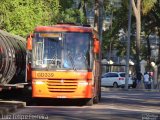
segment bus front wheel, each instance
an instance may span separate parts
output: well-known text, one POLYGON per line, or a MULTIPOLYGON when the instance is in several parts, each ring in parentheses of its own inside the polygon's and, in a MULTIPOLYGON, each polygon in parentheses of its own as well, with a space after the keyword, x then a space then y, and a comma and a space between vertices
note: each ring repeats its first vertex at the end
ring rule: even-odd
POLYGON ((99 96, 98 95, 94 98, 93 102, 95 103, 98 103, 99 101, 99 96))
POLYGON ((88 106, 92 106, 93 104, 93 98, 89 98, 91 99, 87 99, 86 104, 88 106))

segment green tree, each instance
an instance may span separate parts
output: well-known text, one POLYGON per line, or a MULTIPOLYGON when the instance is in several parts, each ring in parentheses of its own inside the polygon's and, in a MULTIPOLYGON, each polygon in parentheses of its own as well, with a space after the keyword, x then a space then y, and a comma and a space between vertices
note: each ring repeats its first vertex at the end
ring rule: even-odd
POLYGON ((48 25, 51 20, 51 18, 48 11, 49 11, 49 8, 45 5, 44 1, 40 0, 29 0, 25 1, 21 0, 11 0, 13 1, 7 0, 2 0, 4 1, 0 1, 0 3, 2 6, 0 9, 1 24, 0 27, 2 29, 12 33, 21 35, 22 36, 27 36, 25 35, 31 32, 35 26, 40 25, 48 25))
POLYGON ((20 35, 24 37, 31 32, 32 32, 35 27, 41 25, 52 25, 57 23, 58 22, 65 22, 84 23, 86 22, 86 18, 85 15, 82 10, 77 9, 79 8, 74 8, 72 7, 74 3, 73 0, 27 0, 11 0, 13 1, 7 0, 1 0, 0 3, 1 4, 0 11, 0 29, 2 29, 12 33, 20 35))
POLYGON ((137 68, 136 66, 137 72, 140 71, 140 57, 139 59, 140 54, 139 56, 140 50, 141 34, 141 11, 145 14, 147 14, 153 7, 157 0, 135 0, 137 1, 133 0, 132 0, 132 4, 134 15, 136 19, 136 54, 137 58, 136 56, 137 64, 136 62, 137 68))
POLYGON ((106 16, 110 17, 111 20, 110 21, 109 29, 105 31, 104 30, 103 37, 103 52, 112 50, 112 48, 117 48, 118 52, 117 55, 120 56, 124 56, 126 52, 125 51, 126 45, 124 41, 122 43, 119 39, 119 32, 122 28, 124 32, 124 35, 127 31, 127 24, 126 24, 128 21, 128 2, 126 0, 122 0, 122 3, 120 8, 114 8, 114 5, 109 4, 109 1, 105 1, 104 3, 105 3, 104 9, 105 7, 106 16))
MULTIPOLYGON (((110 38, 113 37, 112 39, 114 40, 113 42, 117 44, 116 46, 118 47, 119 51, 118 53, 122 55, 126 52, 123 52, 123 49, 119 49, 124 47, 120 47, 122 43, 121 42, 115 39, 118 39, 119 31, 119 30, 123 29, 123 30, 126 34, 127 30, 127 24, 126 24, 128 20, 128 1, 124 0, 122 0, 122 7, 119 9, 115 10, 111 10, 111 9, 108 4, 108 7, 104 7, 106 8, 106 12, 110 14, 111 14, 111 11, 113 11, 113 15, 112 30, 110 30, 106 31, 105 35, 107 35, 107 39, 111 39, 110 38), (123 54, 121 54, 121 50, 122 52, 123 54), (115 41, 116 40, 116 42, 114 42, 115 41)), ((140 7, 140 11, 143 10, 142 18, 145 15, 149 15, 147 14, 151 9, 151 5, 148 9, 147 6, 149 6, 145 4, 147 0, 143 0, 142 3, 143 3, 142 6, 144 7, 140 7)), ((135 47, 135 43, 137 44, 137 42, 135 42, 134 41, 134 37, 132 37, 133 40, 130 40, 134 43, 130 43, 134 46, 131 46, 131 52, 132 50, 131 54, 135 56, 138 56, 133 54, 137 53, 134 49, 139 45, 136 45, 135 47)), ((132 13, 132 33, 138 33, 134 30, 138 27, 134 27, 136 26, 136 20, 134 16, 133 15, 132 13)), ((104 47, 108 48, 109 40, 108 42, 105 38, 104 43, 104 47)), ((149 1, 152 6, 153 9, 154 3, 153 5, 154 1, 154 0, 153 1, 149 1)), ((144 28, 144 24, 142 24, 143 29, 144 28)), ((134 2, 137 3, 138 5, 138 2, 134 2)), ((140 29, 139 31, 141 31, 140 29)), ((139 53, 141 52, 137 52, 139 53)), ((141 28, 141 25, 140 26, 141 28)), ((140 43, 139 44, 140 46, 140 43)))
MULTIPOLYGON (((154 7, 146 14, 145 15, 143 20, 145 33, 149 33, 147 34, 151 33, 160 37, 160 27, 159 23, 160 19, 160 4, 158 0, 154 5, 154 7)), ((158 68, 157 76, 158 74, 158 76, 155 80, 157 79, 158 81, 160 78, 160 44, 157 45, 159 45, 159 49, 158 58, 155 62, 158 68)), ((148 45, 148 49, 149 47, 151 45, 148 45)))

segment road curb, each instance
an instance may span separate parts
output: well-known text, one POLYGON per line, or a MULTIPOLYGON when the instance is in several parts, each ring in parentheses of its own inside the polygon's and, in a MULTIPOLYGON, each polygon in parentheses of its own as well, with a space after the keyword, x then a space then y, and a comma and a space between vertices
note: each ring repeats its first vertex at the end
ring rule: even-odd
POLYGON ((154 89, 131 89, 117 88, 113 88, 101 87, 101 90, 104 91, 138 91, 151 92, 160 92, 160 90, 154 89))
POLYGON ((4 101, 0 100, 0 115, 9 114, 11 112, 13 112, 17 110, 18 109, 23 108, 27 105, 26 104, 25 102, 17 101, 4 101))

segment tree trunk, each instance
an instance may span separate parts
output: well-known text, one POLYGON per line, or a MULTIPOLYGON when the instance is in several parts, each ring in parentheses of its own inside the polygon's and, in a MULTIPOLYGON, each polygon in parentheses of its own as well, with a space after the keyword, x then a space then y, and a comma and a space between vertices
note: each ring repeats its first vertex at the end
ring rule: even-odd
POLYGON ((94 27, 98 32, 99 37, 100 41, 101 44, 102 42, 102 34, 103 20, 103 0, 95 0, 95 10, 94 23, 94 27))
POLYGON ((148 69, 150 72, 151 64, 151 50, 149 38, 149 34, 146 39, 147 41, 147 61, 149 69, 148 69))
POLYGON ((137 0, 135 5, 135 0, 132 0, 132 5, 134 13, 136 20, 136 73, 140 72, 141 71, 140 68, 140 50, 141 36, 140 37, 141 29, 141 0, 137 0))
POLYGON ((99 8, 98 0, 95 0, 95 5, 94 18, 94 26, 95 30, 99 31, 98 30, 98 23, 99 11, 98 6, 99 8))
POLYGON ((102 35, 103 21, 103 0, 99 0, 99 19, 98 28, 98 32, 101 45, 102 43, 102 35))
POLYGON ((158 70, 157 74, 158 72, 157 77, 157 89, 159 89, 160 91, 160 64, 157 65, 158 70))
POLYGON ((137 62, 137 67, 136 65, 137 72, 140 71, 140 43, 141 39, 140 35, 141 27, 141 21, 140 16, 139 14, 136 18, 136 54, 137 60, 136 58, 137 62))
MULTIPOLYGON (((157 65, 158 70, 157 75, 157 89, 160 89, 160 42, 159 44, 159 48, 158 59, 156 63, 157 65)), ((160 33, 160 32, 159 31, 159 33, 160 33)), ((159 34, 159 36, 160 36, 160 35, 159 34)))

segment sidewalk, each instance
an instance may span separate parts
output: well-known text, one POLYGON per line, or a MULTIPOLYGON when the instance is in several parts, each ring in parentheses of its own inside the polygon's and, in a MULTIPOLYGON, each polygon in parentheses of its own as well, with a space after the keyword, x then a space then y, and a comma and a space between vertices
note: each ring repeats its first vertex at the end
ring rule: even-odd
POLYGON ((125 88, 113 88, 105 87, 101 87, 101 90, 104 91, 138 91, 151 92, 160 92, 160 89, 147 89, 141 88, 143 89, 139 88, 140 89, 134 88, 130 88, 126 90, 125 88))
POLYGON ((10 113, 16 111, 18 109, 22 108, 26 106, 26 103, 25 102, 17 101, 6 101, 0 100, 0 115, 2 115, 10 113))

